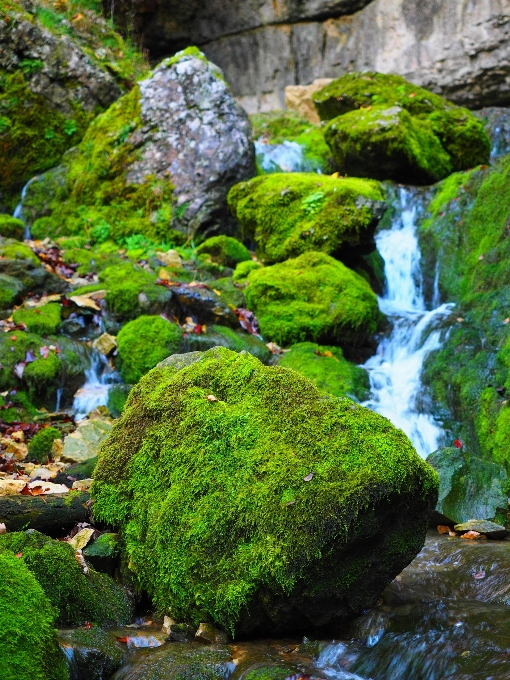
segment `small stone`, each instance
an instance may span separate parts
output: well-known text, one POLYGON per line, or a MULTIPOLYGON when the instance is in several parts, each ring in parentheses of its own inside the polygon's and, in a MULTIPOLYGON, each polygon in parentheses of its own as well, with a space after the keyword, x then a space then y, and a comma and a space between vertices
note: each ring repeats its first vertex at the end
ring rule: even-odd
POLYGON ((117 341, 116 337, 107 333, 104 333, 94 341, 92 345, 96 350, 105 356, 109 356, 117 347, 117 341))
POLYGON ((495 539, 504 539, 509 533, 505 527, 488 520, 471 519, 466 522, 454 525, 455 530, 461 532, 477 532, 481 534, 485 534, 488 538, 495 539))
POLYGON ((7 447, 6 452, 12 454, 16 460, 22 461, 27 457, 28 453, 28 448, 26 444, 19 442, 15 440, 11 440, 7 447))
POLYGON ((171 249, 166 252, 158 251, 156 253, 157 258, 166 266, 177 269, 178 268, 182 268, 182 260, 178 252, 173 249, 171 249))
POLYGON ((72 485, 72 489, 74 490, 85 491, 89 491, 92 485, 93 481, 93 479, 89 478, 91 479, 86 479, 74 481, 72 485))
POLYGON ((7 496, 19 494, 26 486, 26 480, 0 479, 0 496, 7 496))
POLYGON ((173 619, 169 616, 165 616, 164 619, 162 628, 162 632, 166 634, 167 635, 171 634, 170 633, 171 626, 175 624, 176 623, 174 619, 173 619))
POLYGON ((200 623, 198 629, 195 634, 195 638, 199 641, 208 644, 224 644, 228 642, 228 635, 211 624, 207 623, 200 623))
POLYGON ((7 533, 7 529, 5 524, 4 523, 0 523, 0 535, 6 534, 7 533))
POLYGON ((186 624, 175 624, 175 623, 170 626, 169 639, 178 642, 192 642, 195 638, 195 632, 194 628, 186 624))
POLYGON ((76 551, 80 551, 84 549, 88 545, 91 540, 95 530, 92 528, 84 528, 77 533, 73 538, 71 538, 68 542, 76 551))

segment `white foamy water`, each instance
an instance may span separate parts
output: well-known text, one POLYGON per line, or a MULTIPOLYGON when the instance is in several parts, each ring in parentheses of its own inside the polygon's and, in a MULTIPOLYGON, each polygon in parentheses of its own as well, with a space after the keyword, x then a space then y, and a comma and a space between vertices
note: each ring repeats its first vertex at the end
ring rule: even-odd
POLYGON ((390 334, 382 339, 375 355, 368 360, 364 366, 369 372, 371 391, 371 397, 364 405, 386 417, 409 436, 420 456, 425 458, 439 447, 443 432, 440 424, 430 415, 424 412, 420 399, 422 390, 421 375, 425 358, 431 351, 439 349, 442 343, 442 322, 451 314, 452 304, 439 304, 438 296, 434 289, 434 303, 439 305, 434 309, 427 310, 423 293, 420 266, 421 256, 416 232, 417 200, 407 189, 400 188, 398 195, 398 204, 390 229, 382 231, 376 236, 377 248, 384 260, 387 285, 385 294, 379 301, 380 309, 386 314, 393 326, 390 334))
POLYGON ((25 226, 24 233, 24 239, 31 239, 30 227, 26 225, 23 216, 23 200, 26 196, 26 192, 31 183, 40 178, 39 176, 35 176, 28 181, 23 188, 21 194, 20 201, 14 210, 13 217, 17 218, 24 222, 25 226))
POLYGON ((91 411, 100 406, 106 406, 108 401, 108 393, 113 384, 119 381, 117 374, 111 368, 105 357, 95 350, 91 356, 89 368, 85 372, 86 383, 75 393, 72 408, 74 412, 76 420, 81 420, 91 411))

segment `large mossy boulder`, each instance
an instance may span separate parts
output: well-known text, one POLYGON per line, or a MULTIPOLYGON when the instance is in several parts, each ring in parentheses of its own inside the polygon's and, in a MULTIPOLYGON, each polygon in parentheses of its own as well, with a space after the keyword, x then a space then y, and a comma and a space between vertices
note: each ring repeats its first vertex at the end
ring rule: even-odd
POLYGON ((123 589, 107 575, 97 572, 90 568, 86 574, 77 560, 72 546, 64 542, 52 539, 34 530, 0 535, 0 549, 6 549, 20 555, 19 559, 35 577, 52 605, 58 612, 58 624, 63 625, 83 625, 86 621, 100 625, 123 625, 131 619, 132 605, 123 589))
POLYGON ((313 96, 313 100, 322 120, 330 121, 325 132, 325 138, 332 151, 336 170, 350 175, 386 179, 418 184, 432 184, 453 172, 489 162, 490 142, 481 122, 470 111, 452 104, 441 97, 411 83, 400 76, 368 72, 347 74, 333 81, 313 96))
POLYGON ((92 118, 119 98, 147 68, 144 58, 116 33, 108 22, 91 9, 92 3, 51 3, 44 0, 33 2, 1 0, 2 20, 0 24, 0 41, 2 45, 2 62, 0 68, 0 140, 0 209, 4 212, 13 212, 23 185, 33 176, 58 164, 64 152, 79 142, 92 118))
POLYGON ((368 346, 382 319, 376 297, 365 279, 328 255, 316 252, 308 252, 297 258, 253 271, 249 274, 245 293, 248 307, 256 313, 261 332, 265 339, 285 346, 308 340, 316 342, 336 344, 347 350, 368 346))
POLYGON ((4 680, 68 680, 69 675, 64 655, 60 649, 55 628, 57 613, 46 596, 41 586, 22 560, 11 551, 0 549, 0 677, 4 680))
POLYGON ((422 548, 429 515, 437 500, 437 476, 430 466, 418 457, 407 437, 384 418, 344 398, 337 398, 317 389, 312 382, 290 369, 264 366, 252 356, 217 348, 205 352, 171 357, 142 378, 130 393, 129 399, 101 453, 92 488, 95 518, 119 528, 129 566, 158 609, 178 620, 196 623, 211 620, 237 634, 275 634, 293 630, 306 630, 336 624, 373 603, 382 590, 422 548))
POLYGON ((178 237, 226 231, 235 227, 225 201, 229 189, 237 181, 251 177, 256 173, 249 120, 232 95, 220 71, 196 48, 189 48, 162 63, 145 79, 93 121, 79 146, 64 158, 63 164, 29 185, 23 204, 24 217, 34 228, 34 234, 40 237, 102 232, 103 237, 121 238, 141 233, 159 242, 169 242, 178 237))
POLYGON ((244 238, 255 242, 258 256, 268 264, 282 261, 312 250, 349 257, 345 251, 359 250, 369 252, 374 249, 373 235, 376 227, 385 210, 384 191, 378 182, 354 178, 337 178, 309 173, 274 173, 237 184, 229 192, 228 201, 231 209, 240 224, 244 238))

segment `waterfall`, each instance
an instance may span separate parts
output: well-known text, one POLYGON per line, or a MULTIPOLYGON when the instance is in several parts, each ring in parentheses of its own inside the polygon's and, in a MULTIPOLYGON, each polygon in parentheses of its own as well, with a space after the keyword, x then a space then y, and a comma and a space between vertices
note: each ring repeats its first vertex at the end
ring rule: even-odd
POLYGON ((380 231, 376 237, 377 248, 384 260, 387 285, 383 297, 379 298, 379 306, 387 316, 392 326, 391 332, 380 341, 376 354, 365 363, 364 368, 369 372, 371 397, 364 405, 386 417, 395 425, 407 434, 421 457, 425 458, 440 445, 443 433, 440 424, 430 415, 423 412, 419 402, 422 390, 421 377, 424 360, 429 353, 440 348, 442 340, 442 322, 451 315, 452 304, 439 304, 437 280, 434 287, 434 309, 427 311, 423 290, 420 262, 421 257, 416 231, 416 222, 418 215, 418 200, 408 189, 400 188, 390 229, 380 231))
MULTIPOLYGON (((267 173, 278 172, 305 172, 316 171, 312 163, 306 159, 303 152, 303 148, 299 143, 286 140, 279 144, 270 144, 260 139, 254 143, 257 160, 262 170, 267 173)), ((316 170, 319 174, 321 170, 316 170)))
POLYGON ((93 351, 90 361, 89 367, 85 372, 86 383, 75 393, 72 408, 74 412, 76 420, 81 420, 91 411, 100 406, 106 406, 108 401, 108 393, 113 384, 119 381, 118 375, 111 368, 106 358, 97 351, 93 351))
POLYGON ((40 178, 36 175, 27 182, 24 186, 21 193, 20 201, 14 210, 13 217, 21 220, 25 224, 24 235, 24 239, 28 240, 31 239, 30 226, 26 225, 25 221, 23 217, 23 201, 26 195, 27 190, 31 183, 40 178))

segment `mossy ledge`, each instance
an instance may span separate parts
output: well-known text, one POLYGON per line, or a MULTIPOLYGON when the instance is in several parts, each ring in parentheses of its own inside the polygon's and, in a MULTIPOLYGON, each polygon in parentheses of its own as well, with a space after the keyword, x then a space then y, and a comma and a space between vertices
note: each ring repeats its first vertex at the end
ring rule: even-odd
POLYGON ((370 605, 383 588, 422 548, 429 514, 437 499, 437 475, 416 453, 406 436, 384 418, 348 400, 321 393, 309 380, 289 369, 264 366, 252 356, 217 347, 206 352, 172 356, 141 379, 132 390, 123 413, 102 448, 92 490, 95 517, 120 529, 127 561, 141 588, 148 591, 157 610, 189 622, 213 621, 238 635, 313 629, 337 623, 370 605))

